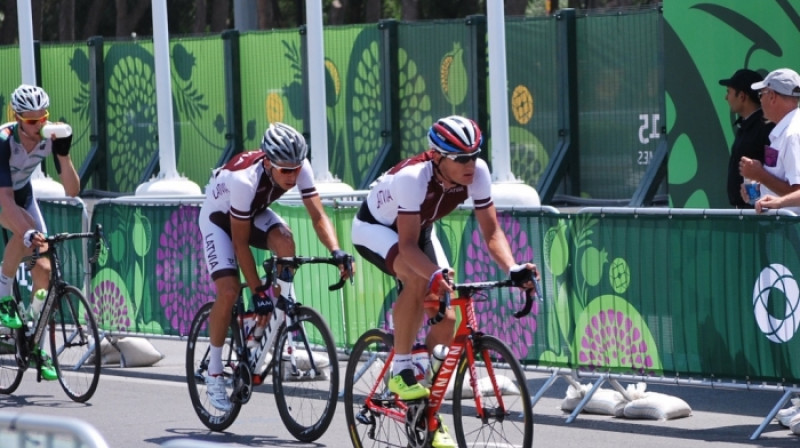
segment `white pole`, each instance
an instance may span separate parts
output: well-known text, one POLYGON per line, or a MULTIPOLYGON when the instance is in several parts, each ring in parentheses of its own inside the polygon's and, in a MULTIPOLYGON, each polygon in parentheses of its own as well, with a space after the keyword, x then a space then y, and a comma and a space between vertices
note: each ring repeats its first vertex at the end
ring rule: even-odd
POLYGON ((509 152, 510 147, 509 138, 508 98, 504 4, 503 0, 487 0, 487 31, 489 59, 490 99, 493 181, 512 181, 516 180, 511 172, 509 152))
POLYGON ((487 33, 489 57, 489 74, 492 151, 492 197, 496 206, 540 206, 540 199, 535 189, 516 178, 511 170, 508 106, 508 87, 505 28, 504 5, 503 0, 487 0, 487 33))
POLYGON ((177 177, 174 136, 174 118, 172 114, 173 105, 172 101, 169 44, 169 38, 166 0, 152 0, 153 37, 154 59, 155 66, 158 122, 158 137, 160 161, 160 177, 172 178, 177 177))
POLYGON ((307 53, 309 93, 310 103, 309 112, 312 156, 311 163, 317 181, 327 182, 332 180, 332 176, 329 171, 328 160, 328 141, 326 107, 325 74, 323 33, 322 0, 306 0, 307 41, 308 49, 307 53))
POLYGON ((152 0, 153 39, 158 123, 158 145, 160 170, 158 176, 154 179, 138 186, 136 190, 136 196, 157 196, 200 195, 201 191, 199 186, 193 182, 178 175, 176 164, 173 107, 171 87, 171 81, 169 43, 169 37, 166 0, 152 0))
POLYGON ((30 0, 17 0, 19 37, 21 70, 22 83, 32 85, 37 85, 34 53, 32 17, 32 10, 30 0))

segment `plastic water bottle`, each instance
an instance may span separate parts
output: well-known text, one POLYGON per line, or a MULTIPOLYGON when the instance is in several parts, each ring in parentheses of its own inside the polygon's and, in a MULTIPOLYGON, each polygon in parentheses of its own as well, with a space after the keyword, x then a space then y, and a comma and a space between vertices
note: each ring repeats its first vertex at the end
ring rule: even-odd
POLYGON ((754 180, 746 178, 744 178, 744 183, 746 191, 748 195, 748 202, 750 205, 754 205, 761 195, 760 190, 760 184, 754 180))
POLYGON ((44 304, 47 297, 47 291, 44 289, 38 289, 33 295, 31 299, 31 303, 29 311, 31 319, 36 322, 40 314, 44 304))
POLYGON ((449 351, 449 347, 439 344, 434 347, 432 354, 428 380, 429 384, 433 384, 433 379, 441 366, 449 351))
POLYGON ((70 125, 65 123, 55 123, 49 122, 43 126, 41 130, 41 135, 43 139, 49 139, 54 133, 56 138, 62 138, 69 137, 72 133, 72 129, 70 125))

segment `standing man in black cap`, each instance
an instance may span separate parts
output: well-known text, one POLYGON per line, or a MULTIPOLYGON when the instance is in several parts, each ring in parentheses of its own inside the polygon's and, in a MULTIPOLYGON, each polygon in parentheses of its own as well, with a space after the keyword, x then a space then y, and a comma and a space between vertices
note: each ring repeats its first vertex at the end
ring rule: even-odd
POLYGON ((738 208, 752 208, 754 207, 743 199, 740 190, 743 179, 739 171, 739 163, 742 156, 763 162, 765 145, 769 145, 769 134, 775 124, 765 122, 758 93, 751 88, 752 84, 762 81, 762 76, 756 72, 748 69, 742 69, 735 72, 731 78, 720 80, 718 84, 728 87, 725 98, 729 105, 732 112, 738 116, 735 121, 736 131, 735 138, 731 148, 728 170, 727 185, 727 192, 731 206, 738 208))

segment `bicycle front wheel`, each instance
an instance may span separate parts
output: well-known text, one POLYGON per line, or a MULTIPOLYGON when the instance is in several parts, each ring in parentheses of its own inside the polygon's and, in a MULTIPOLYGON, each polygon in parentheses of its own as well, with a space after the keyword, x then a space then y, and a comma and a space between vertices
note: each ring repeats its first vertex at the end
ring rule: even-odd
MULTIPOLYGON (((213 431, 222 431, 229 427, 236 419, 242 407, 241 401, 232 399, 232 408, 227 412, 216 409, 211 403, 208 397, 205 381, 209 363, 210 342, 208 336, 210 312, 214 302, 202 306, 195 317, 189 331, 186 356, 186 374, 190 397, 194 409, 203 424, 213 431)), ((222 349, 223 375, 226 381, 226 386, 229 395, 233 395, 236 377, 234 369, 239 365, 233 343, 238 339, 233 336, 238 333, 238 327, 232 318, 222 349)))
POLYGON ((505 344, 495 337, 484 335, 474 339, 474 381, 466 354, 461 359, 456 374, 453 392, 453 414, 455 433, 459 447, 515 447, 530 448, 533 442, 533 413, 525 375, 519 362, 505 344))
POLYGON ((92 308, 79 289, 73 286, 67 286, 55 300, 46 321, 49 329, 51 350, 54 366, 57 371, 60 384, 67 395, 76 402, 84 402, 90 399, 96 390, 101 370, 101 356, 99 332, 93 315, 92 308))
POLYGON ((339 374, 337 353, 332 333, 324 319, 316 310, 306 307, 298 307, 292 324, 283 328, 277 343, 275 353, 281 353, 274 370, 273 380, 276 402, 281 418, 289 432, 299 441, 310 442, 318 439, 324 434, 333 418, 338 398, 339 374))
POLYGON ((356 342, 350 355, 345 374, 344 387, 344 400, 346 421, 353 446, 357 448, 368 447, 407 447, 409 441, 405 426, 405 409, 398 406, 398 402, 388 388, 388 382, 391 376, 390 353, 393 346, 393 336, 380 329, 372 329, 363 334, 356 342))

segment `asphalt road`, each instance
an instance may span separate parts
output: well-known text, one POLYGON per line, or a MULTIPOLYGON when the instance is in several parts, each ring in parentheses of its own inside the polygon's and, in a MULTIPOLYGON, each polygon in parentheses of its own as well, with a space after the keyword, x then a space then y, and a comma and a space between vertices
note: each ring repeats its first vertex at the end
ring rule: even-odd
MULTIPOLYGON (((183 375, 184 342, 155 339, 151 341, 166 357, 154 366, 137 368, 104 367, 98 390, 88 404, 74 403, 63 393, 58 383, 36 383, 33 371, 27 371, 21 387, 11 396, 0 396, 0 411, 78 419, 97 429, 111 448, 157 447, 179 441, 187 442, 184 446, 200 445, 200 441, 235 447, 350 447, 341 399, 332 424, 325 435, 315 443, 298 443, 284 428, 267 385, 260 387, 251 401, 243 409, 235 423, 224 433, 212 433, 202 425, 191 407, 183 375)), ((798 447, 800 438, 775 422, 771 423, 758 440, 750 441, 750 437, 782 395, 776 391, 736 391, 684 386, 648 385, 648 391, 657 391, 682 398, 693 408, 691 417, 665 421, 637 420, 582 414, 572 423, 565 423, 568 415, 559 409, 568 385, 559 379, 546 392, 535 408, 535 447, 607 447, 634 446, 651 448, 740 447, 798 447)), ((547 380, 547 375, 533 373, 529 383, 533 395, 547 380)), ((33 441, 29 446, 40 446, 33 441)))

